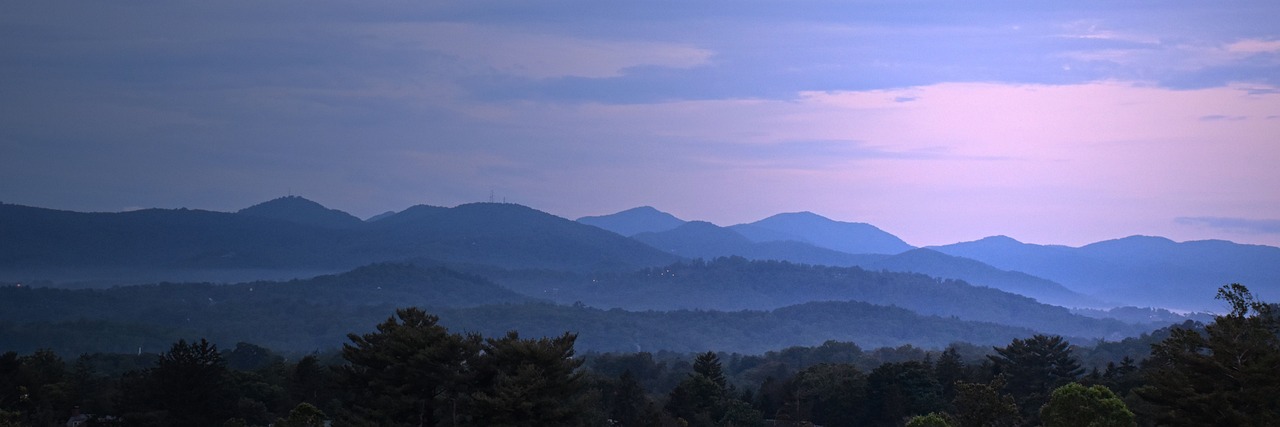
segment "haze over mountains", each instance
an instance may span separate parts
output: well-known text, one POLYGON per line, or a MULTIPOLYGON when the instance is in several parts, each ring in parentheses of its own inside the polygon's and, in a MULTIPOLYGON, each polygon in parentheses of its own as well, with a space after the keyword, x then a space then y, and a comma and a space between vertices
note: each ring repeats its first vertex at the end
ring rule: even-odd
POLYGON ((1215 310, 1217 306, 1201 296, 1226 283, 1246 283, 1262 294, 1280 293, 1280 248, 1215 240, 1177 243, 1162 237, 1134 236, 1079 247, 1025 244, 1002 235, 971 242, 918 249, 869 224, 834 221, 809 212, 776 215, 754 223, 718 227, 704 222, 693 227, 671 226, 670 215, 650 208, 582 219, 620 234, 645 229, 632 237, 674 254, 691 257, 738 255, 752 259, 773 259, 815 264, 836 265, 913 272, 958 279, 1032 297, 1052 304, 1080 307, 1098 307, 1124 305, 1165 307, 1183 310, 1215 310))
POLYGON ((0 204, 0 283, 5 283, 7 317, 0 318, 0 343, 40 343, 43 337, 59 337, 70 350, 106 344, 90 338, 102 334, 159 343, 197 331, 223 330, 222 340, 251 336, 292 350, 334 346, 356 325, 372 324, 398 305, 426 305, 457 326, 500 334, 506 327, 550 334, 565 330, 582 331, 587 349, 663 348, 689 350, 713 341, 726 348, 755 351, 779 344, 814 345, 840 336, 867 344, 941 345, 950 339, 995 344, 1032 331, 1059 334, 1081 340, 1118 339, 1185 319, 1171 312, 1130 308, 1073 312, 1064 307, 1097 308, 1128 306, 1212 310, 1218 285, 1243 282, 1264 299, 1277 292, 1280 248, 1213 241, 1175 243, 1161 238, 1135 236, 1075 248, 1026 244, 1004 237, 919 249, 870 224, 834 221, 809 212, 779 214, 756 222, 723 227, 703 221, 686 221, 648 206, 574 221, 516 204, 478 203, 449 207, 419 205, 364 220, 300 197, 283 197, 230 213, 183 209, 153 209, 116 213, 84 213, 0 204), (278 334, 256 334, 250 320, 238 323, 226 319, 268 319, 279 309, 305 314, 323 325, 292 322, 278 334), (839 326, 855 320, 889 329, 855 333, 839 326), (136 286, 158 282, 245 282, 234 286, 193 283, 136 286), (113 288, 77 291, 38 288, 59 286, 113 288), (682 338, 661 328, 700 331, 682 338), (912 331, 919 324, 936 330, 912 331))

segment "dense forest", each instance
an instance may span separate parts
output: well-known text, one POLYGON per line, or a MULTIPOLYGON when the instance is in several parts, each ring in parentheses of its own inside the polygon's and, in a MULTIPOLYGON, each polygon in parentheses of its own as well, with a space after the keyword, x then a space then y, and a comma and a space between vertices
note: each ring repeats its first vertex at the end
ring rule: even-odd
POLYGON ((178 341, 159 354, 84 354, 68 360, 49 350, 0 355, 0 426, 65 425, 69 419, 89 425, 186 426, 298 426, 345 425, 420 426, 490 425, 753 426, 773 425, 882 426, 1276 425, 1280 419, 1280 315, 1277 306, 1260 302, 1242 285, 1223 286, 1218 294, 1232 309, 1207 325, 1188 323, 1127 340, 1082 348, 1059 336, 1035 334, 990 347, 957 344, 939 352, 907 346, 866 351, 854 343, 836 341, 751 355, 732 353, 618 352, 577 354, 573 332, 528 339, 515 332, 493 335, 453 332, 439 324, 440 318, 417 308, 398 309, 368 333, 351 333, 339 353, 318 353, 287 359, 266 348, 244 342, 224 350, 204 339, 178 341))

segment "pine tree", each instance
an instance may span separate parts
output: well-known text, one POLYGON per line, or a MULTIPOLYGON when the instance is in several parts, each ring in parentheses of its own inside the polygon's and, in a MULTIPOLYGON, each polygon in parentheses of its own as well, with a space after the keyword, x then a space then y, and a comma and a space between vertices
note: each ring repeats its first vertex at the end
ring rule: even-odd
POLYGON ((710 351, 696 355, 693 367, 695 373, 703 375, 722 388, 727 387, 727 382, 723 372, 722 365, 717 354, 714 352, 710 351))
POLYGON ((1052 390, 1075 380, 1084 372, 1078 361, 1072 354, 1069 343, 1060 336, 1035 335, 1025 340, 1015 339, 1005 348, 994 348, 997 354, 987 356, 993 362, 997 373, 1005 375, 1007 380, 1005 390, 1014 396, 1024 417, 1035 423, 1039 408, 1047 401, 1052 390))
POLYGON ((584 422, 585 409, 579 399, 582 386, 582 374, 576 370, 584 361, 574 358, 575 334, 568 333, 556 338, 521 339, 517 332, 510 332, 500 339, 486 339, 477 365, 479 390, 472 394, 474 401, 474 424, 488 426, 547 425, 573 426, 584 422))
POLYGON ((362 335, 350 334, 351 344, 343 345, 342 354, 348 363, 339 369, 340 381, 352 403, 340 416, 343 423, 353 425, 416 426, 457 425, 460 405, 464 405, 470 391, 467 387, 474 374, 471 368, 480 350, 479 336, 452 334, 437 323, 439 318, 416 308, 398 309, 395 315, 377 326, 377 332, 362 335))

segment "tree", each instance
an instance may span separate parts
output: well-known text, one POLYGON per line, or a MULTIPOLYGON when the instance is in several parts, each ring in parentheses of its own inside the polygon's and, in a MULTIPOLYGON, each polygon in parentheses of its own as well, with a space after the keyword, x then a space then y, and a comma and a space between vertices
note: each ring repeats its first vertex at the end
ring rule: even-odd
POLYGON ((932 412, 925 415, 921 415, 913 417, 904 425, 907 427, 952 427, 952 424, 948 420, 945 415, 934 412, 932 412))
POLYGON ((1220 288, 1216 298, 1226 301, 1232 308, 1229 314, 1215 317, 1214 322, 1204 327, 1204 332, 1186 328, 1174 329, 1168 338, 1152 347, 1152 354, 1145 364, 1147 385, 1134 390, 1140 397, 1159 409, 1154 415, 1158 422, 1170 425, 1226 425, 1249 426, 1280 425, 1280 321, 1276 307, 1256 300, 1246 287, 1237 283, 1220 288))
POLYGON ((723 427, 764 427, 764 420, 762 414, 744 401, 733 399, 727 401, 723 416, 719 420, 717 425, 723 427))
POLYGON ((1045 427, 1137 427, 1135 416, 1127 407, 1124 402, 1105 386, 1097 385, 1086 387, 1078 383, 1072 382, 1053 391, 1049 401, 1040 409, 1040 417, 1045 427))
POLYGON ((304 402, 319 405, 326 403, 332 396, 332 372, 321 365, 318 358, 312 355, 308 355, 299 360, 294 366, 287 382, 287 386, 290 398, 296 402, 304 402))
POLYGON ((182 339, 172 345, 169 351, 161 354, 153 368, 125 377, 124 409, 131 424, 150 425, 219 426, 235 415, 237 396, 230 382, 229 374, 224 361, 216 346, 204 339, 189 343, 182 339))
POLYGON ((607 416, 616 426, 634 427, 658 425, 660 421, 660 415, 631 371, 627 369, 610 388, 610 392, 605 399, 608 407, 607 416))
POLYGON ((1003 375, 995 377, 989 384, 960 382, 956 382, 956 395, 952 402, 954 423, 960 427, 1009 427, 1017 425, 1020 420, 1019 410, 1013 397, 1007 394, 1001 394, 1000 390, 1004 388, 1005 381, 1003 375))
POLYGON ((475 425, 496 426, 537 425, 576 425, 582 423, 585 410, 579 396, 582 387, 582 374, 576 370, 584 361, 574 358, 575 334, 568 333, 556 338, 522 339, 513 331, 501 338, 485 340, 482 355, 478 360, 478 390, 472 394, 474 402, 473 414, 475 425))
POLYGON ((886 425, 898 425, 907 416, 926 413, 942 409, 943 403, 941 396, 942 390, 933 375, 933 370, 930 365, 917 361, 908 361, 899 363, 885 363, 873 370, 868 376, 868 403, 871 422, 863 424, 886 425))
POLYGON ((458 423, 458 408, 469 395, 467 387, 474 375, 472 368, 480 350, 480 337, 473 335, 464 336, 450 333, 438 323, 438 318, 417 308, 396 309, 396 315, 377 325, 377 332, 361 335, 349 334, 352 343, 343 345, 342 356, 349 363, 339 368, 340 381, 352 403, 340 417, 345 423, 355 425, 417 426, 454 425, 458 423))
POLYGON ((711 379, 701 374, 693 373, 675 387, 670 394, 665 409, 674 417, 685 420, 691 426, 708 425, 724 416, 725 404, 724 389, 717 384, 711 379))
POLYGON ((1038 408, 1046 402, 1052 390, 1076 379, 1084 372, 1078 361, 1072 354, 1069 343, 1060 336, 1035 335, 1025 340, 1015 339, 1005 348, 994 348, 997 354, 987 356, 994 364, 996 372, 1006 376, 1007 380, 1005 389, 1014 396, 1025 418, 1032 420, 1038 416, 1038 408))
POLYGON ((943 391, 943 399, 948 400, 955 398, 955 383, 965 379, 965 365, 956 348, 951 346, 941 353, 935 365, 935 376, 942 387, 943 391))
POLYGON ((791 380, 790 395, 796 401, 786 402, 785 406, 793 411, 792 419, 807 419, 819 425, 832 426, 855 426, 866 416, 867 390, 867 377, 851 364, 823 364, 813 365, 799 373, 791 380))
POLYGON ((323 427, 328 417, 321 410, 314 406, 305 402, 299 404, 290 411, 288 418, 284 419, 278 419, 273 425, 277 427, 323 427))
POLYGON ((693 367, 695 373, 703 375, 722 388, 727 387, 727 382, 723 372, 722 365, 717 354, 711 351, 696 355, 693 367))

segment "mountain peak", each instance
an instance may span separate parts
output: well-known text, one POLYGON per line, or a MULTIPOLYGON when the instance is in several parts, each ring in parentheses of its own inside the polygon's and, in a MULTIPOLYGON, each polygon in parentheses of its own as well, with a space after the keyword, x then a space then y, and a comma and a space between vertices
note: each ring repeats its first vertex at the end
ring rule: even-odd
POLYGON ((579 223, 595 226, 625 236, 633 236, 640 233, 669 231, 685 223, 685 221, 650 206, 640 206, 608 215, 596 216, 587 216, 577 219, 579 223))
POLYGON ((838 222, 810 211, 801 211, 797 212, 788 212, 776 214, 756 222, 755 224, 774 222, 790 222, 814 224, 815 223, 831 223, 838 222))
POLYGON ((975 243, 998 244, 1022 244, 1023 242, 1017 240, 1011 237, 1004 235, 996 235, 990 236, 975 241, 975 243))
POLYGON ((328 208, 318 203, 302 197, 289 195, 254 205, 240 210, 237 214, 256 217, 274 219, 308 225, 330 228, 341 228, 354 226, 363 223, 359 219, 343 211, 328 208))
POLYGON ((792 240, 809 243, 819 247, 854 254, 897 254, 914 248, 895 236, 869 224, 863 223, 836 221, 808 211, 801 211, 774 215, 753 223, 736 225, 731 228, 755 242, 792 240))

